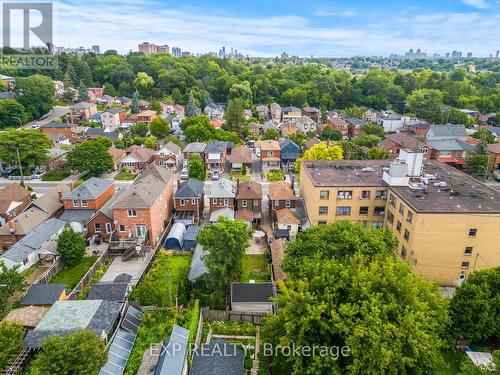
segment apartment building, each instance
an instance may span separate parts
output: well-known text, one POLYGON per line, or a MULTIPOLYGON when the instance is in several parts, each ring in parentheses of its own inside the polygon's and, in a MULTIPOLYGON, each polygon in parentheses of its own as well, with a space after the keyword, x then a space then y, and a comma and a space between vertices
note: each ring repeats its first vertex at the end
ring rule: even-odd
POLYGON ((347 161, 304 161, 301 170, 301 190, 311 225, 321 225, 337 220, 352 220, 372 228, 390 228, 398 240, 397 255, 411 262, 415 273, 444 285, 458 285, 473 271, 500 265, 500 238, 497 233, 500 222, 500 194, 467 175, 445 164, 435 160, 423 161, 421 153, 407 153, 402 149, 401 159, 392 162, 379 160, 347 161))

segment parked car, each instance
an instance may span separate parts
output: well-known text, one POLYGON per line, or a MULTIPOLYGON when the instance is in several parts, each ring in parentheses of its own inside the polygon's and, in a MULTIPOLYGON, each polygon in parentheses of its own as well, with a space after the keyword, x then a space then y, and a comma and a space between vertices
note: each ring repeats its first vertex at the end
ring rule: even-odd
POLYGON ((214 180, 219 180, 220 176, 220 175, 219 171, 215 170, 213 172, 212 170, 211 179, 214 180))
POLYGON ((38 171, 40 172, 36 172, 33 174, 33 178, 36 179, 41 179, 42 177, 45 173, 45 171, 38 171))
POLYGON ((500 170, 496 169, 493 171, 493 175, 496 181, 499 182, 500 182, 500 170))
POLYGON ((9 176, 17 171, 19 171, 20 170, 15 167, 7 167, 2 170, 1 175, 3 177, 9 177, 9 176))
POLYGON ((33 129, 39 129, 40 127, 40 125, 39 124, 35 124, 30 127, 33 129))
POLYGON ((189 176, 188 170, 187 168, 183 168, 180 174, 180 179, 183 180, 187 180, 189 176))

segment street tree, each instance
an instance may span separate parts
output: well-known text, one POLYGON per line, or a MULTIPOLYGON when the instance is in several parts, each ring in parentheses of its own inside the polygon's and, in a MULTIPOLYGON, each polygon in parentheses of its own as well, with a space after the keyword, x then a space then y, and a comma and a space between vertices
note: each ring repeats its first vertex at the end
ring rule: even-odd
POLYGON ((112 171, 114 167, 113 157, 108 153, 108 147, 98 140, 88 140, 77 145, 67 156, 68 164, 70 168, 81 172, 87 172, 93 176, 97 176, 112 171))
POLYGON ((132 126, 130 130, 131 134, 135 136, 144 137, 146 137, 148 133, 149 129, 147 123, 143 122, 138 122, 132 126))
POLYGON ((0 160, 8 164, 18 164, 18 158, 23 167, 43 165, 48 159, 47 152, 52 146, 52 144, 45 134, 37 130, 32 129, 26 130, 16 130, 12 129, 0 133, 0 160))
POLYGON ((29 118, 29 114, 25 110, 24 106, 16 101, 9 99, 4 100, 0 100, 0 129, 11 127, 18 127, 25 123, 29 118))

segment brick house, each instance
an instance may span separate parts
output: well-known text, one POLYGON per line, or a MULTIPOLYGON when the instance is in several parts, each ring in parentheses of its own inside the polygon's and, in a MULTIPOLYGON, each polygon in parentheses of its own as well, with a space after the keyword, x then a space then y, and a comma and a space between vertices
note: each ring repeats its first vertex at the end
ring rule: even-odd
POLYGON ((328 118, 328 125, 334 129, 339 130, 341 134, 344 138, 349 136, 349 125, 346 121, 341 118, 337 116, 332 116, 328 118))
POLYGON ((96 211, 89 220, 87 226, 87 231, 90 236, 96 235, 101 237, 105 240, 109 240, 112 234, 116 227, 114 221, 113 212, 111 208, 112 206, 118 199, 125 190, 118 188, 110 199, 96 211))
POLYGON ((245 221, 255 226, 260 225, 262 214, 262 187, 260 183, 253 181, 246 181, 241 183, 237 182, 237 194, 236 192, 237 204, 236 219, 245 221))
POLYGON ((220 209, 225 208, 232 208, 234 211, 235 203, 235 189, 231 181, 221 179, 221 180, 211 182, 209 197, 210 205, 210 212, 220 209))
POLYGON ((179 186, 174 196, 174 207, 175 211, 174 218, 174 222, 181 222, 187 224, 194 224, 198 223, 203 212, 204 204, 204 183, 193 179, 189 179, 177 185, 179 186))
POLYGON ((129 188, 125 190, 115 202, 110 207, 113 217, 113 221, 115 228, 113 235, 121 239, 136 239, 156 245, 160 240, 167 224, 170 221, 172 213, 173 179, 171 174, 163 168, 153 164, 148 166, 129 188))
POLYGON ((399 154, 401 149, 405 149, 416 152, 423 152, 425 160, 431 157, 430 156, 429 147, 423 142, 414 137, 411 136, 404 133, 394 133, 390 134, 387 134, 384 139, 380 142, 379 147, 390 152, 391 157, 397 157, 399 154))
POLYGON ((17 183, 10 183, 4 188, 0 190, 0 226, 5 224, 8 221, 14 218, 22 212, 31 202, 31 193, 26 189, 17 183))
POLYGON ((140 172, 146 168, 150 164, 155 161, 156 154, 155 150, 150 149, 134 145, 130 147, 126 150, 127 154, 123 159, 121 163, 121 168, 129 168, 136 172, 140 172))
POLYGON ((71 141, 75 138, 73 132, 76 126, 69 123, 63 123, 51 122, 41 126, 40 131, 45 134, 51 139, 58 139, 62 136, 71 141))
POLYGON ((144 110, 136 115, 137 122, 144 122, 148 124, 150 124, 154 118, 155 119, 157 116, 157 112, 152 110, 144 110))
POLYGON ((278 141, 272 140, 262 140, 256 142, 255 145, 256 151, 262 162, 262 166, 263 170, 280 169, 280 146, 278 141))
POLYGON ((194 142, 187 144, 183 150, 183 159, 188 160, 191 155, 196 155, 200 156, 201 159, 204 160, 204 152, 207 144, 206 143, 198 142, 194 142))
POLYGON ((280 128, 280 132, 281 136, 285 138, 298 132, 298 127, 296 123, 292 122, 285 122, 287 123, 283 123, 280 128))
POLYGON ((276 211, 280 210, 285 208, 295 210, 297 207, 297 199, 292 185, 285 181, 275 181, 270 183, 269 188, 269 204, 271 216, 273 220, 276 218, 276 211))
POLYGON ((308 117, 312 120, 318 124, 321 118, 321 112, 318 108, 312 107, 305 107, 304 109, 303 107, 302 113, 303 115, 308 117))
POLYGON ((227 142, 223 141, 210 141, 206 146, 204 152, 204 158, 206 170, 209 172, 214 171, 219 171, 223 173, 227 156, 227 142))
POLYGON ((166 144, 162 146, 156 151, 156 155, 155 160, 157 164, 166 168, 174 172, 182 163, 182 153, 180 147, 171 141, 166 144))
POLYGON ((87 121, 91 117, 97 113, 97 108, 96 104, 83 101, 70 106, 70 114, 72 121, 70 122, 74 122, 87 121))
POLYGON ((231 154, 229 158, 231 165, 231 169, 240 171, 244 165, 247 169, 247 173, 250 172, 252 164, 252 157, 253 153, 251 149, 245 146, 240 146, 232 149, 231 154))
POLYGON ((489 153, 491 166, 495 169, 500 169, 500 144, 496 143, 497 144, 490 144, 488 145, 488 149, 489 153))

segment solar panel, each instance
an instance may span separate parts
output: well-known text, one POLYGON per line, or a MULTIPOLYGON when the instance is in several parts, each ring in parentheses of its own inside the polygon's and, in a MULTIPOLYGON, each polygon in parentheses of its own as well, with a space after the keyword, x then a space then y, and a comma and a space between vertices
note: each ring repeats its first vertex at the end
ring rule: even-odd
POLYGON ((122 328, 132 333, 137 334, 137 332, 140 326, 141 320, 144 314, 140 311, 131 306, 129 306, 126 313, 121 325, 122 328))

